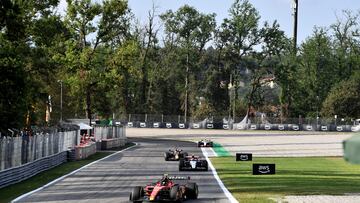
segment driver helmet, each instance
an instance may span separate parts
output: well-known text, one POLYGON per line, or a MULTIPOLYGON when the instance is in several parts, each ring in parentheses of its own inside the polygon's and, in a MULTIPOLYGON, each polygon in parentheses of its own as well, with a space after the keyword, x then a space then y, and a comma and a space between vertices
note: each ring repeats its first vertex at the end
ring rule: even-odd
POLYGON ((161 181, 161 185, 166 185, 168 183, 169 179, 167 174, 164 174, 164 175, 161 181))

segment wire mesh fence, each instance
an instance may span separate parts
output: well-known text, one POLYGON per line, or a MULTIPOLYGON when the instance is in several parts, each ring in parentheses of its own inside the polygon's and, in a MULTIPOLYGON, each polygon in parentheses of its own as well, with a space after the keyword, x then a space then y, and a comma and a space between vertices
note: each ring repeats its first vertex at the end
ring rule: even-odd
POLYGON ((20 136, 14 137, 6 136, 0 137, 0 170, 14 167, 37 160, 38 159, 56 154, 67 150, 75 146, 76 144, 77 135, 78 131, 74 131, 58 132, 53 131, 49 133, 39 132, 33 134, 27 134, 25 133, 20 136))
MULTIPOLYGON (((172 115, 150 114, 128 114, 126 115, 120 115, 114 119, 124 123, 132 122, 134 123, 139 122, 156 123, 154 122, 165 123, 221 123, 227 124, 245 122, 246 116, 237 116, 234 118, 227 115, 219 115, 203 117, 188 117, 186 118, 182 115, 172 115)), ((264 115, 260 115, 255 117, 249 117, 246 123, 257 124, 296 124, 301 125, 305 124, 312 125, 355 125, 355 120, 348 118, 306 118, 302 117, 294 118, 269 117, 264 115)))

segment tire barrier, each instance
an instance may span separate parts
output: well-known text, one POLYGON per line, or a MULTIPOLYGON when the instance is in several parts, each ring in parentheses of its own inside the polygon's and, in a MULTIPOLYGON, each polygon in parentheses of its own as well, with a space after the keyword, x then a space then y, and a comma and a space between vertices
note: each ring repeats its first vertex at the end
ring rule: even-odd
POLYGON ((313 126, 309 125, 307 125, 305 129, 308 131, 312 131, 313 130, 313 126))
POLYGON ((340 132, 343 131, 343 126, 337 126, 336 129, 336 131, 340 132))
POLYGON ((193 123, 192 128, 197 129, 199 129, 201 125, 198 123, 193 123))
POLYGON ((293 125, 292 128, 294 131, 299 131, 300 129, 298 125, 293 125))
POLYGON ((67 162, 67 151, 64 151, 57 154, 39 159, 35 161, 16 167, 4 170, 0 172, 0 188, 1 188, 20 182, 33 176, 39 173, 57 166, 63 163, 67 162))
POLYGON ((322 125, 321 127, 321 131, 328 131, 328 126, 326 126, 322 125))
POLYGON ((285 130, 285 126, 281 124, 282 125, 278 125, 278 130, 282 130, 280 131, 285 130))
POLYGON ((208 123, 207 125, 206 123, 206 128, 209 129, 214 129, 214 124, 210 123, 208 123))
POLYGON ((352 126, 351 129, 352 132, 359 132, 360 130, 360 125, 358 126, 352 126))
POLYGON ((267 130, 271 130, 271 125, 269 124, 265 124, 264 129, 267 130))
POLYGON ((251 126, 250 124, 250 129, 252 130, 256 130, 257 129, 257 125, 252 124, 251 126))
POLYGON ((180 129, 219 129, 230 130, 228 129, 237 130, 263 130, 270 131, 268 130, 293 131, 336 131, 341 132, 360 131, 360 127, 356 126, 346 125, 338 125, 330 124, 326 125, 306 124, 275 124, 277 123, 271 124, 272 123, 262 124, 256 123, 250 124, 246 124, 238 123, 230 124, 219 122, 204 122, 188 123, 166 122, 145 122, 134 121, 132 122, 121 122, 130 128, 166 128, 171 129, 175 128, 180 129))
POLYGON ((140 122, 140 128, 146 128, 147 126, 145 122, 140 122))

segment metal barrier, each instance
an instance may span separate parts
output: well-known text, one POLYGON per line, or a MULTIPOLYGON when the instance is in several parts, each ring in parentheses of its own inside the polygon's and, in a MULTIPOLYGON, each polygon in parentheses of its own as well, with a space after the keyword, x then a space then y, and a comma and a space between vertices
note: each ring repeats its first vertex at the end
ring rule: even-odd
POLYGON ((2 188, 12 184, 17 183, 24 180, 29 178, 39 173, 52 168, 66 162, 67 160, 67 151, 65 151, 46 157, 44 157, 30 163, 25 164, 21 166, 16 167, 4 170, 0 172, 0 188, 2 188))

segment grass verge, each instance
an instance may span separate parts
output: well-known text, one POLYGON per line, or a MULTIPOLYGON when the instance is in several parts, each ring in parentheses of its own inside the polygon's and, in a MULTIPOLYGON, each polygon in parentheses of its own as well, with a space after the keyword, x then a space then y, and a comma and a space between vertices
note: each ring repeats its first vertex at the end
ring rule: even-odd
MULTIPOLYGON (((65 163, 51 169, 38 174, 24 181, 0 189, 0 203, 10 202, 12 200, 21 195, 36 189, 56 179, 88 164, 95 161, 105 157, 115 152, 110 152, 102 151, 95 154, 83 160, 65 163)), ((119 151, 126 148, 134 145, 134 143, 128 143, 123 147, 117 148, 115 149, 119 151)))
POLYGON ((236 162, 234 157, 216 157, 211 160, 221 179, 228 189, 239 202, 259 203, 266 202, 273 202, 270 198, 278 198, 289 195, 320 195, 324 194, 331 195, 342 195, 346 193, 360 193, 360 165, 353 165, 346 162, 340 157, 321 157, 299 158, 254 158, 254 162, 236 162), (252 163, 276 163, 276 175, 262 175, 260 176, 252 175, 252 163))

